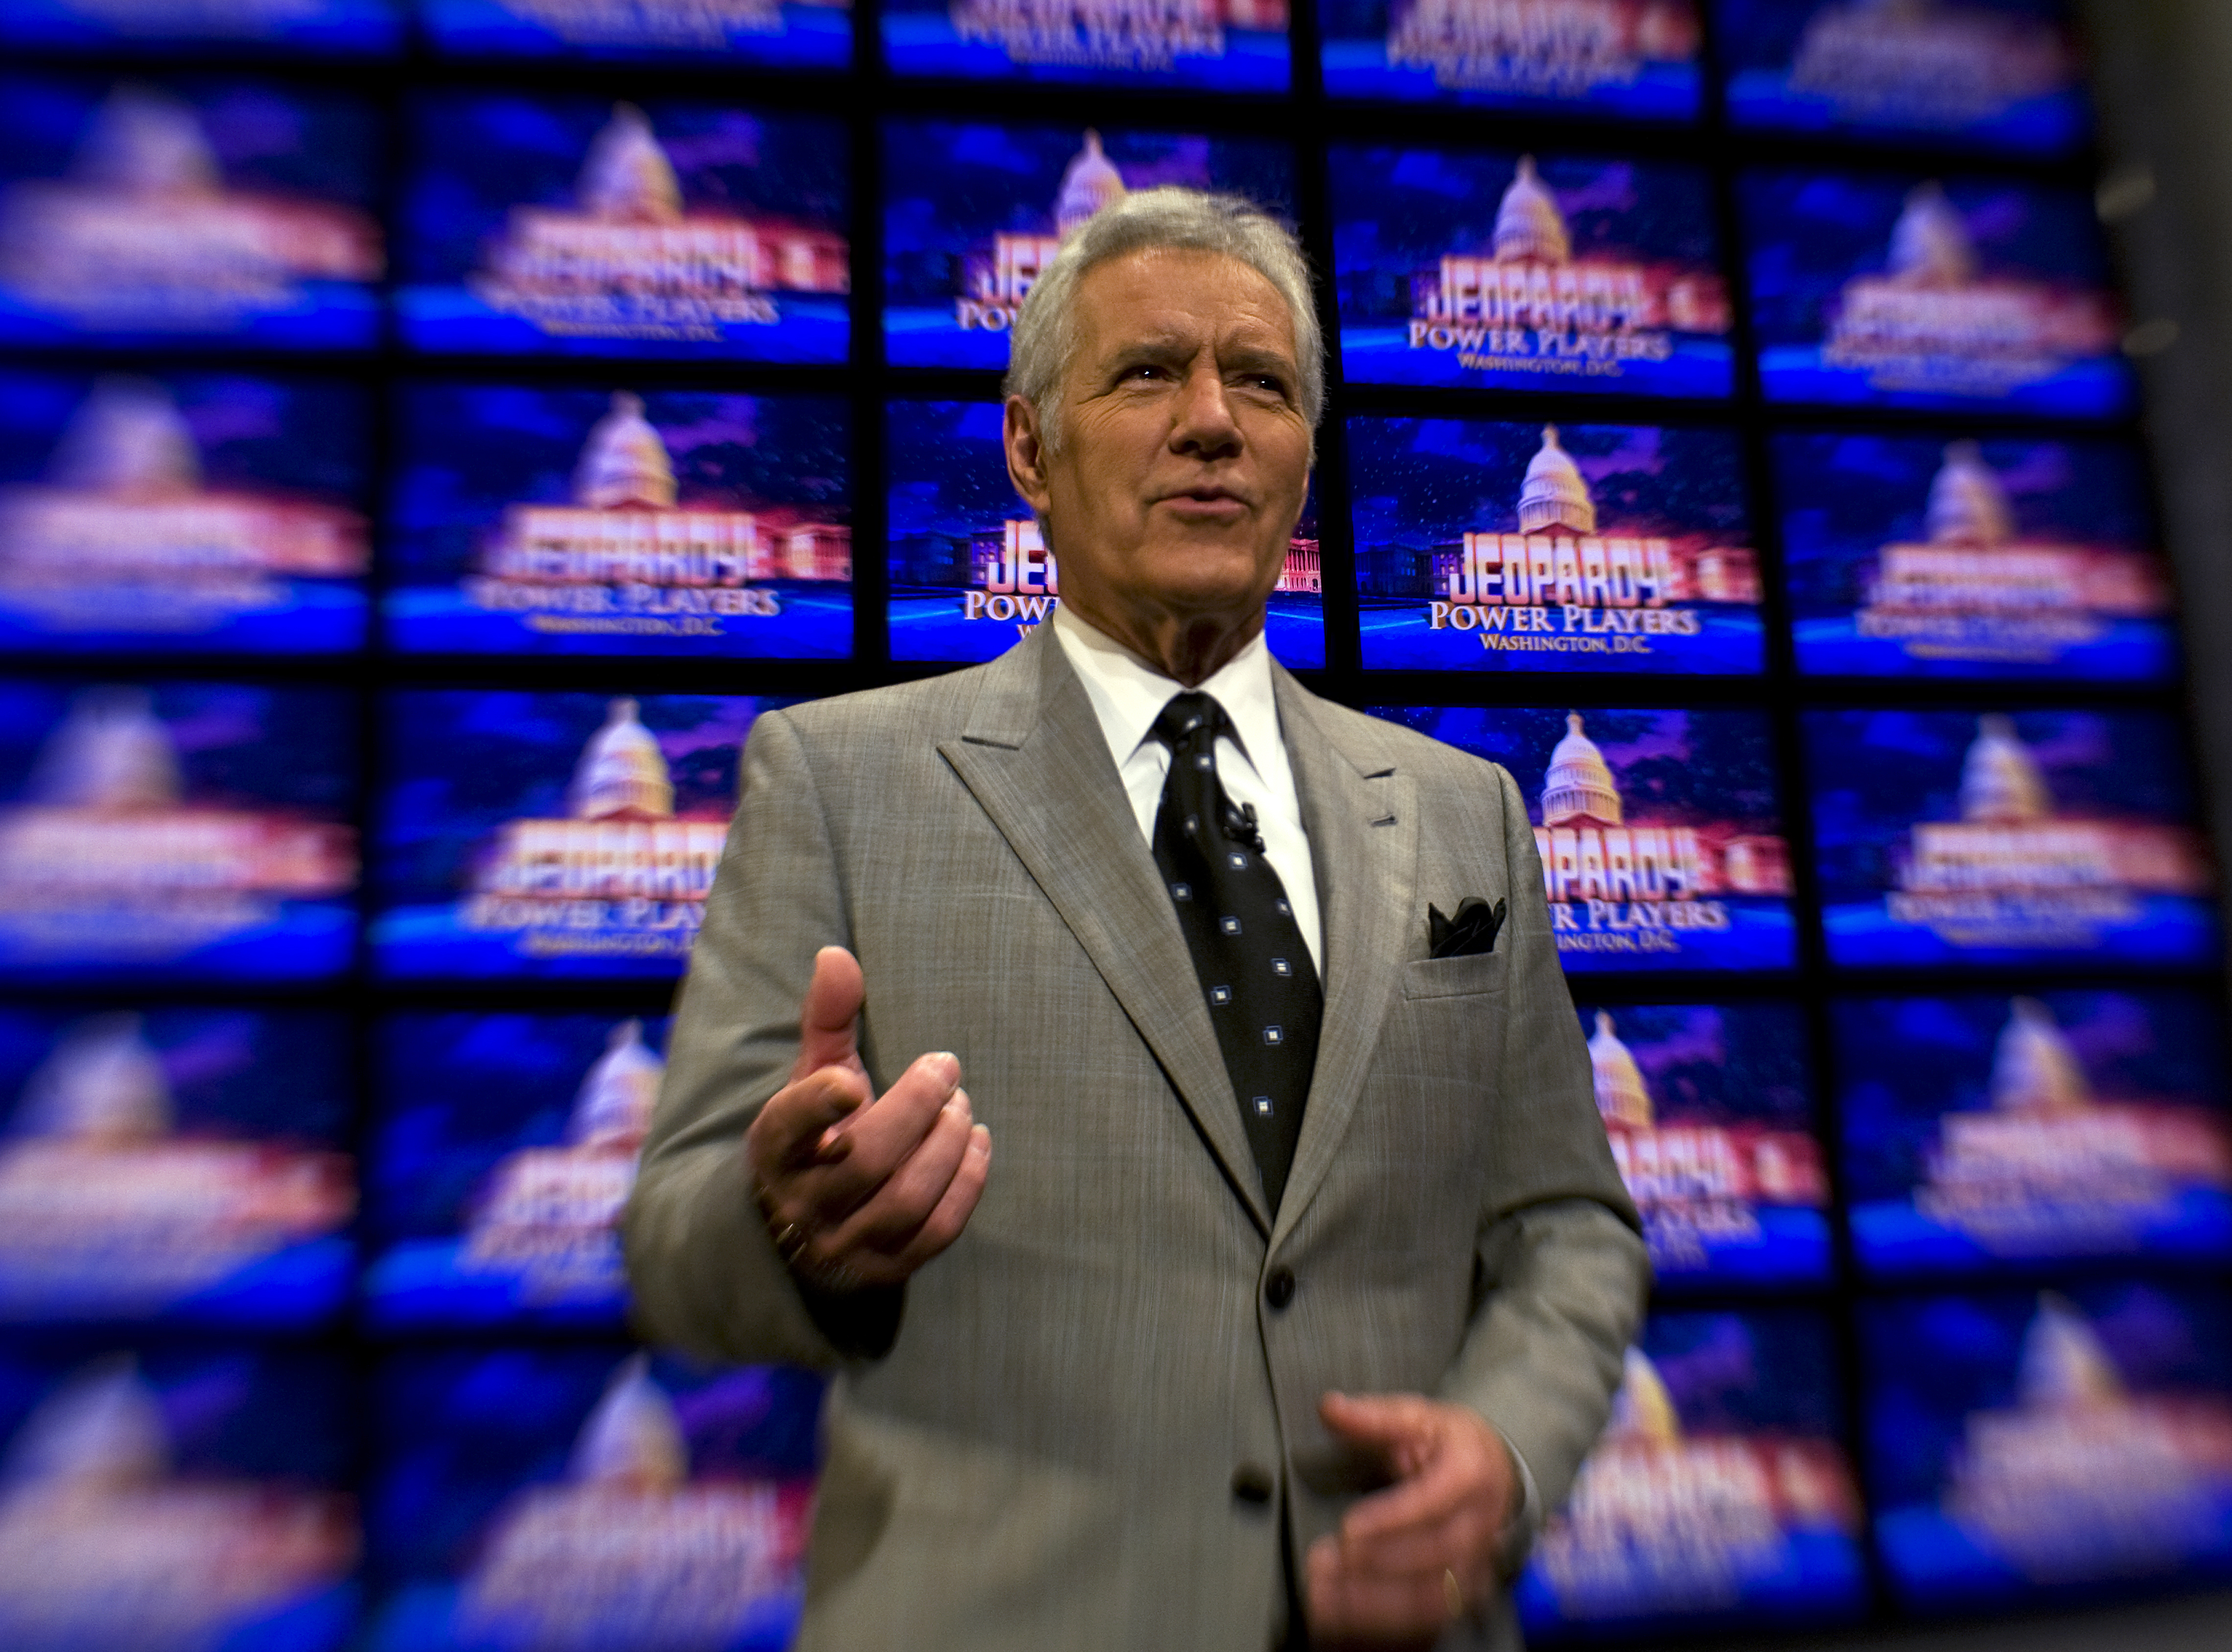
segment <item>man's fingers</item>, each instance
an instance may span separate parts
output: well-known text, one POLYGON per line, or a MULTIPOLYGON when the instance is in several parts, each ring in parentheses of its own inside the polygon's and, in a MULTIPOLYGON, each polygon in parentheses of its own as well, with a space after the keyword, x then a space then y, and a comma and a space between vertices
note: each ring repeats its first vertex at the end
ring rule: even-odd
POLYGON ((907 1246, 893 1260, 901 1277, 905 1277, 957 1240, 978 1202, 987 1182, 991 1156, 991 1137, 985 1126, 977 1124, 971 1126, 962 1161, 937 1204, 907 1246))
POLYGON ((941 1052, 919 1056, 882 1095, 847 1121, 837 1134, 846 1146, 846 1162, 832 1173, 832 1187, 850 1193, 853 1208, 864 1202, 912 1156, 930 1132, 944 1108, 958 1087, 959 1063, 951 1053, 941 1052))
POLYGON ((1406 1446, 1414 1447, 1433 1429, 1432 1404, 1422 1396, 1410 1394, 1358 1395, 1328 1392, 1320 1400, 1320 1416, 1327 1428, 1352 1443, 1377 1448, 1392 1457, 1406 1446))
POLYGON ((869 1086, 865 1076, 837 1066, 809 1072, 788 1085, 768 1101, 749 1130, 756 1163, 766 1178, 821 1163, 834 1156, 824 1151, 823 1141, 832 1129, 869 1100, 869 1086))
MULTIPOLYGON (((1431 1646, 1450 1617, 1447 1586, 1440 1570, 1403 1575, 1374 1574, 1349 1564, 1329 1539, 1313 1545, 1306 1558, 1306 1606, 1313 1642, 1431 1646)), ((1477 1598, 1467 1591, 1468 1605, 1477 1598)))
POLYGON ((859 962, 848 950, 831 945, 816 953, 813 975, 801 1007, 799 1051, 790 1075, 794 1082, 827 1066, 859 1066, 857 1039, 858 1020, 865 1001, 864 978, 859 962))
POLYGON ((935 1117, 931 1127, 914 1150, 847 1220, 837 1237, 839 1243, 896 1253, 910 1242, 945 1193, 959 1167, 970 1142, 973 1121, 965 1092, 957 1089, 935 1117))

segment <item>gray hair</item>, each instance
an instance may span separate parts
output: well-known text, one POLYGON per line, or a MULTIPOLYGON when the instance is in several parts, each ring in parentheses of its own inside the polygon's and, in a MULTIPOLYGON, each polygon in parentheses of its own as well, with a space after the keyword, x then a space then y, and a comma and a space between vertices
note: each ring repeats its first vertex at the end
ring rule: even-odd
POLYGON ((1046 416, 1076 347, 1075 290, 1085 275, 1105 262, 1143 249, 1199 250, 1229 256, 1256 270, 1281 294, 1291 313, 1299 376, 1301 409, 1314 437, 1324 399, 1323 346, 1306 256, 1291 231, 1246 198, 1177 186, 1161 186, 1129 194, 1095 214, 1066 242, 1026 295, 1013 327, 1011 363, 1002 387, 1007 394, 1023 398, 1038 415, 1041 438, 1050 449, 1058 446, 1060 432, 1046 416))

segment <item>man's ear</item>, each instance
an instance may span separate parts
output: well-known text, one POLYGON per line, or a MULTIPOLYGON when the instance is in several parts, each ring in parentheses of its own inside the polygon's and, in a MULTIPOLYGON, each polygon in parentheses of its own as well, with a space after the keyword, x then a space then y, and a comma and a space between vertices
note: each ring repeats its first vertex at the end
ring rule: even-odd
POLYGON ((1029 402, 1021 396, 1010 395, 1004 403, 1003 445, 1011 484, 1042 518, 1049 496, 1045 447, 1041 436, 1036 411, 1029 402))

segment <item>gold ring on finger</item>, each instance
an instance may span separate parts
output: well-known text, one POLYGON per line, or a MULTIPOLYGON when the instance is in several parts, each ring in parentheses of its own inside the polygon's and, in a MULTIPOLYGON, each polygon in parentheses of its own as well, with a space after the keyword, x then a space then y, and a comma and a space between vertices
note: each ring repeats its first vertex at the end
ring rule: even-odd
POLYGON ((1448 1618, 1455 1622, 1464 1615, 1466 1603, 1463 1589, 1453 1569, 1445 1567, 1443 1576, 1443 1580, 1448 1618))

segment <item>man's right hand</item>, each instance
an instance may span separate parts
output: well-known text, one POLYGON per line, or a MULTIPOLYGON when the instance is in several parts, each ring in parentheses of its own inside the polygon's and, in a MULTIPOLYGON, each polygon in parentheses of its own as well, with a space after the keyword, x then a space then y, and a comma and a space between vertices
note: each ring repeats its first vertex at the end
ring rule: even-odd
POLYGON ((808 1283, 834 1291, 899 1283, 957 1238, 981 1196, 989 1170, 991 1137, 985 1126, 973 1124, 957 1059, 946 1052, 920 1055, 880 1098, 875 1097, 856 1042, 866 989, 859 962, 842 947, 820 950, 801 1012, 800 1048, 788 1083, 766 1103, 746 1133, 744 1146, 751 1188, 786 1262, 808 1283))

